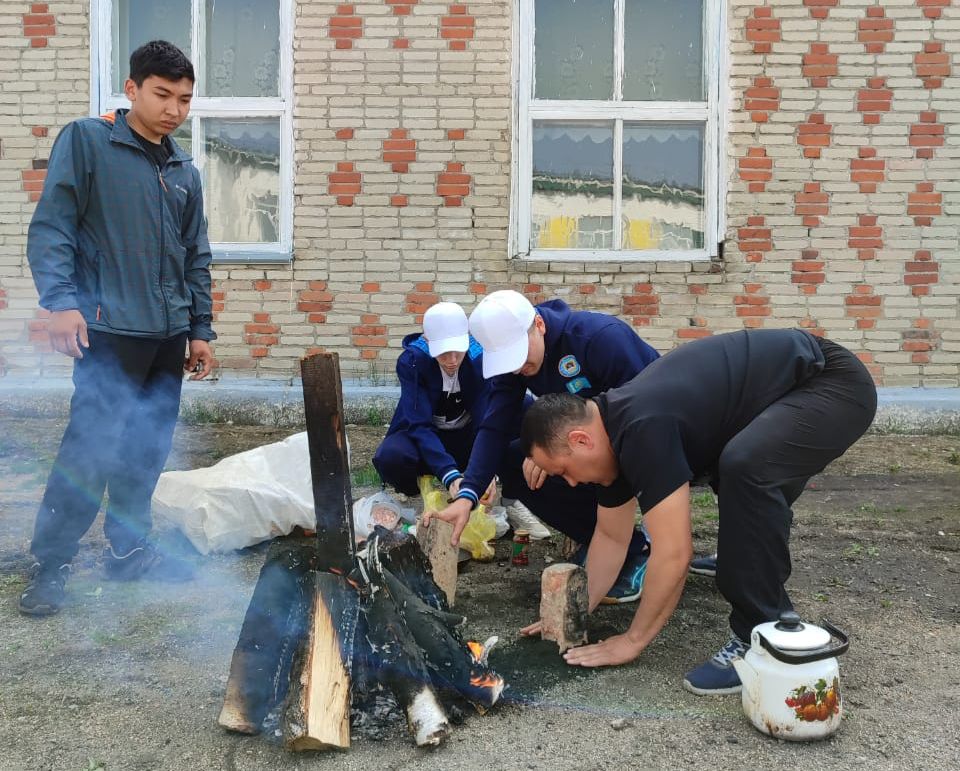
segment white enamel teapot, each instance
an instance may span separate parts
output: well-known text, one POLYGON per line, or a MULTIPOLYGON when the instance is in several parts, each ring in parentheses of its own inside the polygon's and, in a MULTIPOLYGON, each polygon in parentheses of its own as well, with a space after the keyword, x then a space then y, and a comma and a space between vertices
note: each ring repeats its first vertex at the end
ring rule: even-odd
POLYGON ((795 611, 784 611, 778 621, 759 624, 751 632, 751 647, 742 658, 734 659, 733 664, 742 683, 742 704, 745 714, 760 732, 783 739, 799 741, 822 739, 834 733, 841 723, 842 707, 837 656, 848 650, 849 642, 845 634, 825 620, 821 622, 825 628, 802 622, 795 611))

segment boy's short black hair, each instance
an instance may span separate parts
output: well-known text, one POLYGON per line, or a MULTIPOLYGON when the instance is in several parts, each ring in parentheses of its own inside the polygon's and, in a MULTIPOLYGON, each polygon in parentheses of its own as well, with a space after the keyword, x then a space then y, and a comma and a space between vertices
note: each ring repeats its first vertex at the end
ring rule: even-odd
POLYGON ((144 44, 135 50, 130 57, 130 71, 129 78, 135 82, 138 87, 142 86, 144 80, 151 76, 158 76, 174 82, 186 78, 195 83, 195 77, 193 65, 184 53, 173 44, 163 40, 155 40, 144 44))

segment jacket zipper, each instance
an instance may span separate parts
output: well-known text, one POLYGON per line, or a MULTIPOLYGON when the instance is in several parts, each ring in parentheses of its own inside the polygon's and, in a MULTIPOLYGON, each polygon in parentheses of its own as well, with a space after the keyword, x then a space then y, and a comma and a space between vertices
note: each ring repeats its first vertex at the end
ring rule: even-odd
POLYGON ((159 164, 157 170, 158 181, 161 189, 158 191, 159 213, 160 238, 159 271, 159 287, 161 296, 163 300, 165 323, 165 337, 169 337, 170 332, 168 304, 163 285, 165 252, 164 243, 164 208, 163 193, 167 190, 159 164))

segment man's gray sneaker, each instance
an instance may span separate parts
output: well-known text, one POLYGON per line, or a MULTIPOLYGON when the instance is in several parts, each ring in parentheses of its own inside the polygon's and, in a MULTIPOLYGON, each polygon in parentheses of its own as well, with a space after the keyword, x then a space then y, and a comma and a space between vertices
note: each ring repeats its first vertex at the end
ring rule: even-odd
POLYGON ((65 598, 65 583, 70 572, 69 563, 58 566, 35 563, 33 570, 32 578, 25 591, 21 594, 18 605, 20 612, 26 615, 39 616, 49 616, 57 613, 63 605, 65 598))
POLYGON ((120 556, 109 546, 104 551, 104 564, 106 577, 110 580, 119 581, 128 581, 144 579, 172 582, 181 582, 191 580, 194 575, 194 569, 190 563, 176 556, 163 552, 153 543, 145 541, 120 556))

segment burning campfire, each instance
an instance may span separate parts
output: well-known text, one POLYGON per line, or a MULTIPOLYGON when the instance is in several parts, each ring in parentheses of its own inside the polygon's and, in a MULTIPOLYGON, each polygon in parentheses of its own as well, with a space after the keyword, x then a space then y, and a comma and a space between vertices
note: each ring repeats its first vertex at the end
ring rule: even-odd
POLYGON ((266 557, 235 648, 219 724, 244 734, 257 734, 276 721, 286 747, 292 750, 346 748, 350 742, 351 704, 376 703, 376 694, 387 688, 405 714, 410 732, 418 746, 439 744, 451 732, 449 713, 468 703, 482 714, 498 701, 505 681, 490 669, 486 660, 497 638, 482 643, 464 639, 460 630, 466 618, 452 612, 445 592, 434 582, 432 566, 415 538, 378 527, 358 553, 355 546, 338 361, 335 354, 319 354, 302 360, 303 387, 317 523, 316 537, 275 543, 266 557))

